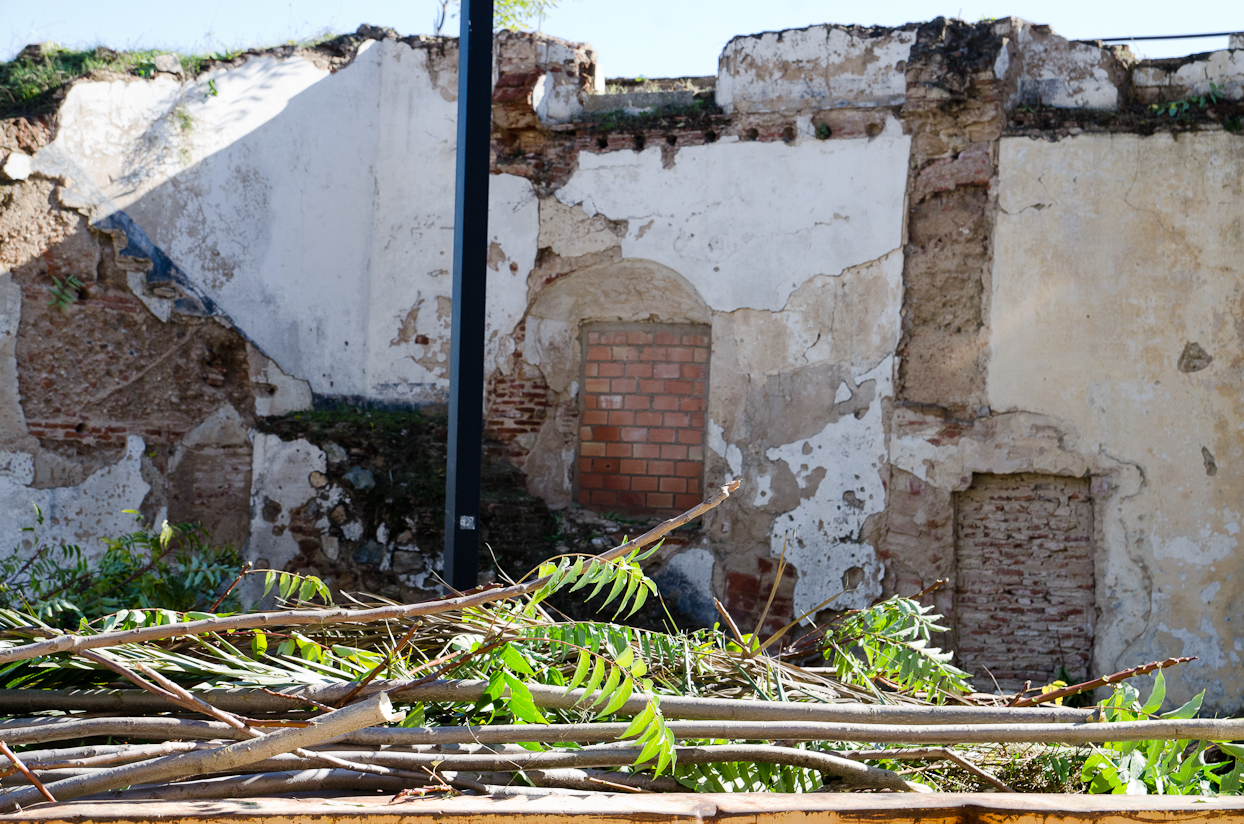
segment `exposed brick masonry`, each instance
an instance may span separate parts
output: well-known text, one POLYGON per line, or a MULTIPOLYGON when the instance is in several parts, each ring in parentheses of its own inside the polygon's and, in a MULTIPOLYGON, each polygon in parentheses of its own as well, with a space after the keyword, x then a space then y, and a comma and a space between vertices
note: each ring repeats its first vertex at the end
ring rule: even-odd
POLYGON ((956 534, 957 576, 955 619, 958 630, 958 665, 977 676, 978 685, 993 687, 986 668, 1004 690, 1016 690, 1028 679, 1035 685, 1048 684, 1061 663, 1075 679, 1088 675, 1094 624, 1094 568, 1092 554, 1093 517, 1089 479, 1025 474, 1008 475, 977 475, 971 487, 957 495, 956 534))
POLYGON ((580 504, 634 513, 658 513, 685 510, 700 502, 709 358, 709 331, 706 327, 647 324, 592 324, 583 327, 583 389, 576 499, 580 504))

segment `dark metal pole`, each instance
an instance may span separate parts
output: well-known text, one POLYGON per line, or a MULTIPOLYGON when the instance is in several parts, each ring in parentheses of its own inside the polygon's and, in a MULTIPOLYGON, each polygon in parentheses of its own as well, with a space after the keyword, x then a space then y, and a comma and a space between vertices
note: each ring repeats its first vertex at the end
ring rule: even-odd
POLYGON ((482 453, 486 272, 487 255, 491 125, 491 96, 493 0, 461 0, 460 19, 458 104, 449 418, 446 495, 444 578, 456 590, 466 590, 477 586, 479 539, 480 480, 482 453))

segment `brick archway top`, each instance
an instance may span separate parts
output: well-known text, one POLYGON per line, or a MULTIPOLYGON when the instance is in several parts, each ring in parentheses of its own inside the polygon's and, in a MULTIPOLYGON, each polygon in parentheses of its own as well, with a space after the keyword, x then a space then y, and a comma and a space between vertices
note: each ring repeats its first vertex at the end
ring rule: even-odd
POLYGON ((582 369, 578 330, 582 324, 592 322, 647 322, 712 325, 712 313, 694 286, 674 270, 653 261, 630 259, 590 267, 563 278, 546 287, 532 303, 527 316, 525 355, 527 361, 540 367, 551 389, 563 393, 578 380, 582 369))

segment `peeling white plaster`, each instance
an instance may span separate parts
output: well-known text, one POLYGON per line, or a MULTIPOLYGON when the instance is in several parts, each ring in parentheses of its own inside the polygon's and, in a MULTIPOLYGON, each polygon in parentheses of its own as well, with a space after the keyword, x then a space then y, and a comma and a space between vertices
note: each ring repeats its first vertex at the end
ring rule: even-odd
MULTIPOLYGON (((443 86, 457 71, 454 56, 393 41, 366 43, 350 66, 332 74, 303 59, 254 58, 237 68, 213 72, 185 85, 164 77, 148 82, 77 83, 67 96, 53 149, 80 167, 89 180, 74 183, 103 192, 96 200, 124 210, 288 377, 306 381, 315 393, 399 402, 439 401, 447 387, 448 322, 441 317, 451 292, 453 201, 456 102, 443 86), (404 324, 415 307, 423 308, 409 328, 404 324), (217 94, 207 94, 207 80, 215 81, 217 94)), ((488 278, 488 369, 510 363, 510 335, 525 306, 526 277, 534 265, 538 227, 537 204, 529 181, 502 174, 491 179, 490 236, 503 256, 488 278)), ((303 403, 300 391, 289 402, 275 398, 276 409, 303 403)), ((170 306, 155 304, 152 309, 166 318, 170 306)))
POLYGON ((715 558, 709 550, 701 547, 693 547, 682 552, 670 559, 654 580, 663 591, 678 593, 678 610, 705 623, 710 623, 715 620, 716 610, 713 604, 712 580, 715 566, 715 558))
POLYGON ((141 468, 144 440, 132 435, 127 438, 125 452, 117 463, 96 470, 77 486, 37 489, 28 486, 34 475, 33 463, 26 453, 0 452, 0 510, 13 515, 0 521, 0 545, 9 549, 23 546, 29 551, 28 539, 35 537, 42 543, 55 547, 61 544, 79 545, 87 559, 97 558, 105 549, 100 537, 115 537, 134 531, 134 516, 122 511, 138 509, 151 488, 142 477, 141 468), (45 524, 36 527, 33 505, 42 509, 45 524), (35 533, 22 533, 22 527, 35 527, 35 533))
POLYGON ((582 204, 585 213, 630 221, 621 249, 625 257, 649 259, 668 266, 687 279, 713 310, 729 312, 742 308, 780 310, 798 286, 817 274, 831 275, 881 257, 901 246, 910 139, 892 119, 884 133, 870 140, 797 140, 794 145, 769 142, 718 143, 679 148, 673 168, 664 168, 659 146, 639 152, 581 153, 578 170, 555 196, 566 205, 582 204))
POLYGON ((727 444, 724 438, 724 428, 715 421, 710 419, 708 423, 708 434, 707 445, 715 453, 726 460, 731 472, 731 479, 737 478, 742 475, 742 453, 739 447, 733 444, 727 444))
POLYGON ((834 609, 865 608, 881 594, 882 565, 874 547, 861 541, 865 519, 885 509, 884 469, 886 462, 886 446, 882 415, 884 400, 892 395, 893 357, 887 358, 874 369, 857 377, 857 386, 875 380, 874 400, 862 417, 846 416, 828 425, 815 436, 766 450, 769 460, 785 462, 803 490, 807 488, 813 475, 825 471, 814 491, 793 510, 776 517, 770 535, 770 554, 779 558, 785 545, 786 558, 799 570, 792 606, 796 615, 814 610, 819 604, 842 592, 849 571, 858 567, 858 587, 833 601, 834 609), (858 507, 844 499, 847 492, 853 493, 858 507))
POLYGON ((1158 632, 1167 633, 1183 643, 1179 656, 1196 656, 1200 665, 1215 670, 1226 666, 1227 660, 1222 648, 1220 637, 1209 615, 1204 615, 1201 620, 1199 631, 1180 628, 1171 628, 1160 622, 1157 627, 1158 632))
POLYGON ((1232 556, 1238 544, 1236 538, 1218 533, 1207 533, 1203 530, 1199 540, 1186 535, 1177 535, 1163 539, 1155 528, 1150 535, 1155 559, 1160 560, 1170 559, 1200 566, 1205 566, 1232 556))
POLYGON ((1211 90, 1211 83, 1218 86, 1221 94, 1229 100, 1241 100, 1244 96, 1244 49, 1214 51, 1202 58, 1184 63, 1172 71, 1156 66, 1137 66, 1133 72, 1133 84, 1138 87, 1172 88, 1179 96, 1208 94, 1211 90))
POLYGON ((756 492, 752 502, 752 506, 757 508, 765 506, 769 503, 772 495, 772 476, 768 474, 758 475, 756 479, 756 492))
MULTIPOLYGON (((288 530, 291 512, 316 496, 316 490, 310 485, 309 476, 312 472, 326 473, 327 461, 323 451, 304 439, 285 441, 275 434, 254 433, 250 534, 245 553, 247 559, 261 568, 283 569, 299 552, 298 544, 288 530), (264 509, 269 500, 280 506, 280 511, 272 522, 264 519, 264 509)), ((244 602, 251 603, 258 601, 262 591, 260 576, 250 576, 242 596, 244 602)))

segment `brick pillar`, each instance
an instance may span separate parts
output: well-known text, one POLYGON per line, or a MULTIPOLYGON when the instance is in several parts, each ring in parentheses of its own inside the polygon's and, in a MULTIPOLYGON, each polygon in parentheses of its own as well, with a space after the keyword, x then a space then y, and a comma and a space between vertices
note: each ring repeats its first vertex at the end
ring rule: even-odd
POLYGON ((710 344, 707 326, 646 324, 585 324, 581 331, 583 348, 582 405, 576 499, 582 505, 634 514, 666 514, 683 511, 697 504, 702 498, 703 452, 710 344))

